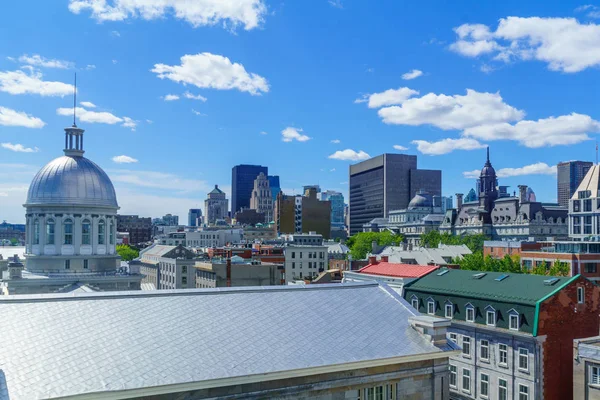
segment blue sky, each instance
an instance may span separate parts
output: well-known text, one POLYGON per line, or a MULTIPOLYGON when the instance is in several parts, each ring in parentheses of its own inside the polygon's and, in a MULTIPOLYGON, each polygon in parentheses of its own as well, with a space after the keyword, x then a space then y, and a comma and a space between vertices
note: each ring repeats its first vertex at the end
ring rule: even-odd
POLYGON ((555 164, 560 161, 576 159, 595 160, 595 134, 600 131, 598 67, 600 63, 600 8, 576 2, 384 1, 340 1, 200 0, 192 4, 175 0, 68 0, 61 1, 11 2, 2 6, 0 29, 0 49, 0 219, 22 222, 27 186, 38 169, 62 152, 63 128, 71 123, 73 72, 78 74, 79 126, 86 130, 85 155, 106 170, 114 181, 122 212, 158 216, 171 211, 185 218, 188 208, 202 205, 207 191, 216 183, 229 192, 232 166, 243 163, 268 165, 270 173, 280 175, 284 192, 298 191, 301 185, 319 183, 322 188, 347 192, 348 165, 365 157, 393 151, 419 155, 419 168, 443 169, 443 194, 465 193, 474 186, 473 171, 481 168, 485 159, 485 145, 490 145, 493 165, 502 172, 500 182, 515 191, 518 184, 531 185, 541 201, 556 201, 555 164))

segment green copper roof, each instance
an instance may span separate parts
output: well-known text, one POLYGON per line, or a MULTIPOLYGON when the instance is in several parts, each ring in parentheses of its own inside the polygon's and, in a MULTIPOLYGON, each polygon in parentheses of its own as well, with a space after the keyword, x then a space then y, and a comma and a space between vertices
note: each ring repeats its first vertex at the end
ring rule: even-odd
POLYGON ((556 277, 535 275, 463 270, 441 269, 407 285, 406 288, 411 291, 441 294, 492 301, 507 302, 528 305, 535 305, 541 299, 549 295, 568 281, 570 277, 556 277), (500 280, 503 275, 507 277, 500 280))

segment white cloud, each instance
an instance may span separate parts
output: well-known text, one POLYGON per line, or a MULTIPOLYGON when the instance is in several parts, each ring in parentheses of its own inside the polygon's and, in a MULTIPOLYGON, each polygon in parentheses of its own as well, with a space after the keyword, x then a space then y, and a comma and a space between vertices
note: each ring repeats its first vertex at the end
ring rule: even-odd
MULTIPOLYGON (((496 173, 499 178, 504 178, 509 177, 529 175, 556 175, 557 170, 557 166, 549 166, 548 164, 541 162, 536 163, 528 165, 522 167, 514 168, 503 168, 497 171, 496 173)), ((465 178, 479 178, 481 171, 479 170, 475 170, 471 171, 466 171, 462 173, 465 178)))
POLYGON ((337 8, 342 9, 344 8, 342 2, 342 0, 328 0, 328 2, 331 6, 337 8))
MULTIPOLYGON (((92 123, 100 123, 113 125, 121 122, 121 126, 129 128, 134 131, 137 125, 137 122, 129 117, 119 117, 109 112, 101 112, 91 111, 81 107, 76 108, 77 119, 83 122, 92 123)), ((56 111, 58 115, 71 117, 73 114, 73 108, 58 108, 56 111)))
POLYGON ((5 143, 1 143, 0 146, 6 149, 16 152, 32 153, 40 151, 38 150, 40 149, 36 147, 32 148, 28 148, 20 144, 5 143))
POLYGON ((330 141, 332 142, 330 143, 338 144, 342 142, 338 139, 334 139, 330 141))
POLYGON ((304 131, 301 129, 290 127, 288 127, 281 131, 282 137, 282 141, 287 142, 291 142, 295 140, 301 142, 305 142, 311 139, 309 136, 299 133, 304 131))
POLYGON ((25 54, 18 58, 19 62, 33 66, 40 67, 50 68, 67 69, 74 68, 74 63, 68 61, 53 59, 47 59, 37 54, 30 56, 25 54))
POLYGON ((520 60, 535 60, 545 62, 550 70, 571 73, 578 72, 591 67, 600 65, 600 25, 592 23, 582 24, 574 18, 509 17, 500 19, 497 29, 492 32, 489 26, 478 24, 464 24, 454 29, 459 39, 450 46, 451 50, 468 57, 475 57, 488 54, 495 60, 501 61, 520 60))
POLYGON ((114 59, 112 61, 113 65, 117 64, 118 62, 118 60, 114 59))
POLYGON ((424 125, 432 125, 445 130, 456 129, 463 129, 483 124, 498 123, 523 119, 524 112, 505 103, 499 93, 483 93, 468 89, 465 96, 457 95, 450 96, 443 94, 439 95, 432 93, 416 98, 411 98, 402 102, 400 106, 382 108, 378 112, 384 123, 415 126, 424 125))
POLYGON ((247 31, 257 27, 264 21, 268 9, 262 0, 196 0, 192 1, 182 0, 70 0, 69 9, 73 13, 78 14, 83 11, 89 10, 93 18, 100 22, 105 21, 122 21, 132 18, 141 18, 147 20, 159 19, 171 14, 176 18, 184 20, 194 27, 216 25, 220 24, 233 28, 242 25, 247 31))
POLYGON ((573 114, 556 117, 551 117, 534 121, 526 120, 520 121, 515 124, 503 123, 488 125, 477 126, 466 129, 463 134, 467 136, 483 140, 511 140, 516 141, 527 147, 534 148, 549 146, 576 144, 589 139, 587 133, 592 132, 600 132, 600 123, 587 115, 572 113, 573 114))
POLYGON ((435 142, 430 142, 423 140, 413 140, 411 143, 417 146, 417 150, 426 155, 441 155, 449 153, 455 150, 472 150, 486 147, 486 145, 479 143, 476 139, 464 138, 452 139, 448 138, 435 142))
POLYGON ((371 158, 369 154, 361 150, 357 152, 351 149, 347 149, 343 150, 339 150, 332 154, 327 158, 331 159, 342 160, 356 161, 360 161, 365 160, 371 158))
POLYGON ((186 84, 190 84, 200 88, 211 88, 221 90, 235 89, 255 95, 259 95, 269 91, 269 85, 265 78, 254 73, 248 73, 242 64, 237 63, 233 63, 226 57, 205 52, 193 55, 185 55, 181 57, 181 65, 176 65, 172 66, 164 64, 155 64, 151 71, 157 74, 160 79, 169 79, 176 82, 186 84))
POLYGON ((119 31, 114 30, 110 32, 111 36, 116 37, 120 37, 121 35, 119 31))
POLYGON ((180 97, 178 95, 172 94, 168 94, 162 97, 164 101, 172 101, 179 100, 180 97))
POLYGON ((194 109, 192 109, 192 111, 195 115, 200 116, 207 116, 207 114, 202 113, 194 109))
POLYGON ((91 102, 84 101, 79 103, 81 104, 81 105, 85 107, 91 108, 95 108, 96 106, 95 104, 91 102))
POLYGON ((600 18, 600 8, 594 5, 588 4, 589 5, 585 5, 577 7, 574 11, 577 12, 582 12, 589 11, 586 15, 587 17, 592 18, 600 18))
POLYGON ((34 117, 24 112, 15 111, 15 110, 0 106, 0 125, 9 126, 18 126, 30 128, 42 128, 46 124, 40 118, 34 117))
POLYGON ((41 73, 32 71, 29 75, 20 70, 18 71, 0 71, 0 91, 6 92, 10 94, 37 94, 43 96, 63 96, 72 94, 74 90, 73 85, 67 84, 61 82, 43 81, 41 73))
POLYGON ((261 131, 260 134, 263 135, 268 135, 268 132, 264 131, 261 131))
POLYGON ((335 172, 336 170, 336 168, 333 168, 328 171, 330 172, 335 172))
POLYGON ((136 163, 139 161, 138 160, 129 156, 125 155, 119 155, 121 156, 116 156, 112 157, 112 161, 119 164, 126 163, 136 163))
POLYGON ((92 64, 88 64, 85 69, 88 70, 92 70, 96 68, 96 66, 92 64))
POLYGON ((393 145, 393 148, 400 151, 404 151, 408 150, 408 148, 404 146, 400 145, 393 145))
POLYGON ((419 92, 406 87, 402 87, 397 89, 389 89, 383 92, 363 95, 363 97, 355 100, 354 103, 361 103, 368 102, 368 108, 377 108, 388 105, 401 104, 408 99, 413 96, 419 94, 419 92))
POLYGON ((152 124, 154 122, 152 120, 148 119, 146 119, 146 121, 148 124, 152 124))
POLYGON ((207 100, 207 98, 201 95, 194 95, 188 91, 187 90, 184 94, 184 97, 188 99, 201 100, 199 101, 206 102, 207 100))
POLYGON ((413 70, 402 75, 402 79, 405 80, 410 80, 414 79, 423 75, 423 72, 419 70, 415 69, 413 69, 413 70))

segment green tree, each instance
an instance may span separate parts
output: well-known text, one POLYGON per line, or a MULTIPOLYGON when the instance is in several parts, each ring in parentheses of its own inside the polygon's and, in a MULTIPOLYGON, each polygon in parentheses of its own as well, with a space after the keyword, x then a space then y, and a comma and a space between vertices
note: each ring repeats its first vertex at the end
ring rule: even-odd
POLYGON ((483 251, 483 242, 490 239, 486 235, 480 234, 458 236, 447 233, 441 233, 435 229, 431 231, 421 235, 421 244, 426 247, 436 248, 439 244, 454 245, 466 245, 472 252, 483 251))
POLYGON ((557 261, 556 259, 550 268, 549 273, 549 274, 553 276, 569 276, 570 272, 570 268, 568 263, 561 261, 557 259, 557 261))
POLYGON ((541 262, 543 263, 537 264, 531 269, 531 274, 540 275, 547 275, 548 271, 548 266, 546 262, 546 261, 541 262))
POLYGON ((388 245, 401 243, 403 240, 403 236, 394 234, 388 231, 382 232, 360 232, 352 236, 346 241, 346 245, 350 248, 350 252, 354 260, 360 260, 365 258, 367 254, 372 251, 372 243, 375 242, 380 246, 384 246, 388 245))
POLYGON ((136 249, 128 245, 122 244, 121 245, 117 245, 116 250, 119 255, 120 255, 122 260, 125 261, 130 261, 138 257, 139 255, 139 250, 136 249))
POLYGON ((12 246, 17 246, 19 243, 18 239, 14 238, 11 238, 10 241, 12 246))

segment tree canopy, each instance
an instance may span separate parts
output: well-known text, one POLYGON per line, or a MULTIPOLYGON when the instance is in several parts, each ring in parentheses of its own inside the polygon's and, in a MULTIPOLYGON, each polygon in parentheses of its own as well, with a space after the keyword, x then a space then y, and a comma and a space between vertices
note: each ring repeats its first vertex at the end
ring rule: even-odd
POLYGON ((404 239, 402 235, 394 234, 388 231, 382 232, 360 232, 350 237, 346 242, 347 245, 354 260, 360 260, 365 258, 368 253, 372 251, 372 242, 375 241, 379 246, 383 246, 401 243, 404 239))
POLYGON ((425 247, 436 248, 439 244, 454 245, 466 245, 472 252, 483 251, 483 244, 485 240, 490 240, 487 236, 482 234, 466 235, 458 236, 460 235, 452 235, 449 233, 441 233, 435 229, 431 231, 421 235, 421 245, 425 247))
POLYGON ((130 261, 138 257, 139 255, 139 250, 136 249, 130 246, 125 244, 120 244, 122 245, 117 245, 116 250, 119 255, 120 255, 122 260, 125 261, 130 261))

